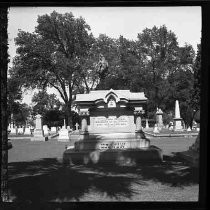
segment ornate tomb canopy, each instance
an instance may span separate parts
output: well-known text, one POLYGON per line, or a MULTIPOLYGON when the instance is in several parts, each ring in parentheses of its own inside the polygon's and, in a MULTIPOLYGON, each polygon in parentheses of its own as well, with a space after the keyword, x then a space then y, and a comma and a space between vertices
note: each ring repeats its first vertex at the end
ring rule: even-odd
POLYGON ((109 90, 102 90, 90 91, 90 93, 86 94, 77 94, 75 103, 76 103, 79 109, 82 108, 115 108, 128 107, 132 107, 136 108, 146 104, 147 100, 147 99, 144 94, 144 92, 136 92, 134 93, 129 90, 115 90, 111 89, 109 90))

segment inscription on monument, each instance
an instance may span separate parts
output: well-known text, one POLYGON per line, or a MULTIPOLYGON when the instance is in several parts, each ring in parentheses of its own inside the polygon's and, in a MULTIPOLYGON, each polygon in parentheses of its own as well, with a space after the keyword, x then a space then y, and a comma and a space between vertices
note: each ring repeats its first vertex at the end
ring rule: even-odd
POLYGON ((122 127, 127 127, 129 124, 129 118, 126 116, 121 116, 117 118, 116 116, 109 116, 108 118, 104 117, 95 117, 94 122, 94 126, 100 128, 105 128, 122 127))
POLYGON ((118 142, 114 143, 102 143, 99 145, 99 149, 125 149, 126 147, 126 143, 124 142, 118 142))

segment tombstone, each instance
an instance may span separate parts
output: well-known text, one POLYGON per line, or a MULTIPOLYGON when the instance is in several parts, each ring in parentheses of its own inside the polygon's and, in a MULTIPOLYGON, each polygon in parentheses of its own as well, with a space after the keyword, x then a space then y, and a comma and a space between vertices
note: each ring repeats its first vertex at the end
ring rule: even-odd
POLYGON ((68 127, 67 125, 67 130, 70 131, 72 130, 69 125, 68 127))
POLYGON ((10 127, 10 134, 17 134, 17 129, 14 127, 13 122, 10 127))
POLYGON ((49 134, 49 129, 47 125, 43 125, 44 136, 48 136, 49 134))
POLYGON ((174 131, 183 131, 182 122, 182 118, 180 117, 180 113, 179 104, 178 100, 176 100, 175 105, 175 116, 173 120, 174 120, 174 131))
POLYGON ((162 160, 162 153, 160 149, 155 147, 150 146, 150 141, 145 136, 144 132, 143 132, 141 123, 145 105, 147 100, 143 92, 133 93, 128 90, 114 90, 101 90, 91 91, 87 94, 77 94, 75 102, 79 110, 79 114, 81 121, 81 127, 79 133, 79 140, 74 143, 74 149, 70 149, 65 151, 63 156, 65 161, 70 160, 74 163, 80 162, 87 163, 89 162, 94 163, 99 163, 108 162, 112 164, 126 164, 130 161, 134 161, 136 163, 147 160, 160 161, 162 160))
POLYGON ((24 133, 24 135, 31 135, 31 131, 29 127, 26 127, 24 133))
POLYGON ((59 133, 58 141, 65 141, 66 142, 67 141, 68 143, 69 139, 69 132, 67 128, 66 127, 65 118, 64 120, 64 124, 61 129, 60 129, 58 133, 59 133))
POLYGON ((42 116, 38 114, 37 116, 36 114, 35 131, 34 129, 33 138, 32 136, 31 141, 47 141, 48 139, 48 137, 44 137, 44 134, 42 124, 42 116))
POLYGON ((51 127, 51 134, 56 134, 57 132, 57 128, 55 127, 51 127))
POLYGON ((159 133, 159 130, 157 124, 155 124, 153 131, 153 133, 159 133))
POLYGON ((18 128, 18 134, 20 135, 24 133, 23 131, 23 127, 19 127, 21 128, 18 128))
POLYGON ((79 131, 79 124, 77 122, 76 125, 75 123, 76 131, 79 131))
POLYGON ((174 123, 171 121, 172 122, 169 122, 168 128, 171 132, 174 128, 173 127, 174 123))
POLYGON ((149 129, 149 126, 148 119, 146 119, 146 127, 144 128, 149 129))
POLYGON ((188 132, 191 132, 192 131, 190 127, 190 125, 187 129, 188 132))
POLYGON ((163 122, 162 117, 163 113, 162 110, 157 108, 156 117, 156 121, 158 129, 161 130, 163 127, 163 122))

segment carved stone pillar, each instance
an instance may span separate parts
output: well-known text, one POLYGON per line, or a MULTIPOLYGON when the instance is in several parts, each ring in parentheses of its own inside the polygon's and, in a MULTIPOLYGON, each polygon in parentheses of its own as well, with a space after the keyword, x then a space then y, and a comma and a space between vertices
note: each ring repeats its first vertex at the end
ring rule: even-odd
POLYGON ((138 132, 142 131, 142 115, 144 112, 144 110, 140 107, 136 108, 135 107, 134 113, 135 117, 136 121, 135 119, 136 123, 136 132, 138 132))
POLYGON ((88 132, 88 121, 89 113, 88 109, 81 109, 79 113, 79 114, 81 118, 81 134, 87 134, 88 132))

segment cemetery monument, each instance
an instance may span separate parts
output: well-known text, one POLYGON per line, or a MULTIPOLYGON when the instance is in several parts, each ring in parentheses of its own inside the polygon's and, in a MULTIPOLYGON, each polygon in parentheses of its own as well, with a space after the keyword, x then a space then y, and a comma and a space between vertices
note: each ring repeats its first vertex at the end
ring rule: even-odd
POLYGON ((142 129, 141 121, 147 100, 143 92, 133 93, 128 90, 112 90, 102 90, 92 91, 88 94, 78 94, 75 101, 77 105, 81 119, 81 129, 79 133, 79 141, 76 141, 73 149, 67 149, 63 155, 64 162, 76 163, 78 162, 86 164, 89 163, 102 163, 107 162, 113 164, 119 164, 136 163, 147 160, 152 161, 162 161, 162 151, 158 148, 150 145, 150 141, 146 138, 142 129))
POLYGON ((157 108, 156 117, 156 121, 158 129, 159 130, 161 130, 163 127, 163 118, 162 120, 163 113, 161 109, 157 108))
POLYGON ((180 112, 178 99, 177 101, 176 99, 175 106, 175 116, 173 120, 174 120, 174 131, 183 131, 182 124, 181 125, 182 119, 180 116, 180 112))
POLYGON ((34 135, 31 139, 31 141, 47 141, 48 139, 48 137, 44 137, 44 133, 42 123, 42 116, 38 114, 37 116, 36 114, 36 122, 35 129, 33 135, 34 135))
POLYGON ((64 120, 64 124, 61 129, 60 129, 58 133, 59 133, 58 141, 69 141, 69 131, 66 127, 65 118, 64 120))

